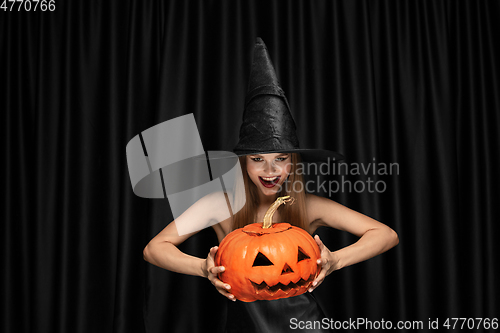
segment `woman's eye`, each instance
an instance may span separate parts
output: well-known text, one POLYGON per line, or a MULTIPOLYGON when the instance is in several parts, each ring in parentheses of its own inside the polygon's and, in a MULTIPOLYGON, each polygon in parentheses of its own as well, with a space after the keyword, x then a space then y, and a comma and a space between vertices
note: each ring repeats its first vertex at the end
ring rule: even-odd
POLYGON ((262 159, 260 158, 252 158, 253 161, 258 162, 262 161, 262 159))
POLYGON ((281 157, 276 159, 279 161, 280 162, 287 160, 288 157, 281 157))

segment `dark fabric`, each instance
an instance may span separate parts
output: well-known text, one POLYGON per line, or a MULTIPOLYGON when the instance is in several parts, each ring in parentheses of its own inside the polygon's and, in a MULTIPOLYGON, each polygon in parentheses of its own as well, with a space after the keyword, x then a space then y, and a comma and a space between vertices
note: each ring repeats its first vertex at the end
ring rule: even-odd
MULTIPOLYGON (((492 318, 500 313, 499 273, 500 183, 500 86, 499 1, 369 1, 356 0, 274 1, 113 0, 109 1, 56 1, 55 12, 24 12, 17 1, 12 12, 0 10, 0 177, 0 234, 3 240, 0 255, 0 331, 9 333, 168 332, 223 331, 226 302, 206 279, 168 272, 142 261, 142 248, 173 219, 167 201, 140 198, 133 195, 124 150, 130 139, 152 125, 193 112, 206 150, 232 150, 238 139, 254 41, 258 35, 266 42, 282 86, 290 103, 301 147, 327 147, 345 154, 347 163, 398 163, 398 174, 337 173, 321 180, 340 182, 340 191, 330 193, 326 182, 320 193, 385 223, 398 232, 401 244, 381 256, 330 274, 315 293, 326 316, 340 321, 350 318, 423 321, 426 328, 429 319, 455 317, 492 318), (369 180, 385 182, 385 191, 359 190, 369 180)), ((204 230, 181 245, 182 251, 203 258, 218 241, 212 230, 204 230)), ((357 237, 323 227, 317 231, 331 251, 352 243, 357 237)))
POLYGON ((227 317, 225 333, 251 333, 258 332, 265 333, 296 332, 298 331, 311 333, 328 332, 333 331, 328 329, 328 322, 322 322, 326 317, 314 297, 311 293, 307 293, 301 295, 282 299, 267 301, 244 302, 238 301, 227 301, 227 317))

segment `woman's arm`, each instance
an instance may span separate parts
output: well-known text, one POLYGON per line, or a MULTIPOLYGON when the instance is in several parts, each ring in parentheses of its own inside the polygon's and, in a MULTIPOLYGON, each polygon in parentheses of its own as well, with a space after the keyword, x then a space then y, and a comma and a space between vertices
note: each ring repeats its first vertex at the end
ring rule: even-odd
POLYGON ((234 296, 228 292, 230 286, 224 283, 217 278, 217 274, 225 270, 223 266, 215 267, 214 260, 218 247, 211 247, 210 251, 205 259, 200 258, 189 255, 179 250, 178 246, 187 239, 196 233, 197 231, 181 235, 179 235, 177 224, 188 223, 197 223, 198 226, 210 226, 210 221, 214 219, 220 221, 224 219, 227 209, 227 205, 225 199, 222 203, 220 196, 213 194, 201 199, 175 220, 168 225, 147 244, 143 251, 143 255, 144 259, 154 265, 174 272, 208 278, 220 293, 234 301, 234 296))
POLYGON ((360 237, 358 241, 348 246, 333 252, 328 250, 317 236, 315 238, 321 250, 322 259, 320 259, 324 269, 313 283, 313 287, 319 285, 326 275, 330 274, 332 271, 340 269, 371 258, 388 250, 398 244, 399 240, 396 232, 389 227, 367 216, 350 209, 338 203, 328 199, 312 195, 308 195, 308 201, 307 208, 312 221, 309 229, 313 231, 320 226, 328 226, 337 229, 346 231, 360 237))
POLYGON ((226 219, 225 214, 229 216, 229 212, 227 206, 224 195, 219 192, 208 195, 200 199, 190 207, 174 221, 167 226, 149 242, 143 252, 145 260, 159 267, 172 271, 189 275, 206 276, 202 266, 204 259, 191 256, 180 251, 177 247, 191 236, 200 230, 213 224, 214 220, 219 222, 226 219))
POLYGON ((206 272, 203 268, 205 259, 200 258, 189 255, 179 250, 178 246, 187 239, 197 232, 190 233, 179 237, 178 234, 175 221, 173 221, 148 243, 143 252, 144 259, 150 263, 157 266, 174 272, 191 275, 207 277, 206 272))

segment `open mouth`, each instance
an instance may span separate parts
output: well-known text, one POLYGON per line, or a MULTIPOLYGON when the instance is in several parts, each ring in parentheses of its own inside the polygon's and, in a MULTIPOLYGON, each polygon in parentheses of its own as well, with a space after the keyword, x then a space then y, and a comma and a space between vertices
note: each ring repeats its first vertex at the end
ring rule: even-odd
POLYGON ((286 285, 281 283, 279 283, 273 286, 269 286, 263 281, 262 283, 258 284, 250 280, 250 281, 254 287, 256 294, 261 294, 259 293, 265 292, 272 296, 281 289, 286 295, 292 290, 297 290, 304 287, 307 289, 314 279, 316 274, 312 273, 307 280, 302 279, 302 278, 298 281, 294 283, 293 281, 286 285))
POLYGON ((279 181, 281 177, 282 176, 268 177, 260 177, 259 175, 259 179, 263 186, 267 188, 271 188, 275 186, 279 181))

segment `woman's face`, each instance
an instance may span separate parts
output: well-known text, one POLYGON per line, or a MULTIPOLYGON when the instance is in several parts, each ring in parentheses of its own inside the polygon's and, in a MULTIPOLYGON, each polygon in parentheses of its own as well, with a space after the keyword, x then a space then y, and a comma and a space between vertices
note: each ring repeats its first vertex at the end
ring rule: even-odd
POLYGON ((259 154, 246 156, 247 161, 247 172, 250 178, 260 191, 265 195, 271 196, 276 195, 284 181, 287 179, 291 169, 291 155, 287 153, 273 153, 271 154, 259 154))

